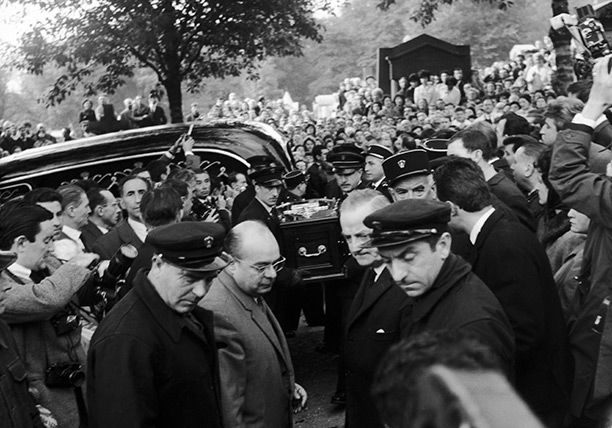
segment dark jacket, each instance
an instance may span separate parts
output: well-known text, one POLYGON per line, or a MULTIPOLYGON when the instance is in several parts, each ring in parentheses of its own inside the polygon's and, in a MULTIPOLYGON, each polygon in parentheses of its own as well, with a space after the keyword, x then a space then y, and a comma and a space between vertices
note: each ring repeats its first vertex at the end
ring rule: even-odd
POLYGON ((90 221, 81 229, 80 228, 81 233, 80 238, 84 245, 87 252, 92 252, 95 243, 100 237, 104 235, 104 234, 95 224, 90 221))
POLYGON ((88 368, 87 391, 90 427, 127 427, 201 427, 222 428, 217 354, 214 337, 212 313, 199 307, 190 312, 202 327, 201 331, 167 306, 143 273, 135 279, 135 288, 119 302, 102 322, 93 336, 88 355, 88 368))
POLYGON ((498 172, 487 181, 490 190, 496 197, 513 211, 520 222, 525 225, 528 229, 535 232, 536 228, 535 221, 529 209, 526 197, 524 195, 512 181, 502 172, 498 172))
POLYGON ((376 190, 383 194, 390 202, 394 202, 393 198, 389 189, 389 187, 388 183, 385 178, 379 185, 374 188, 376 190))
POLYGON ((241 213, 250 203, 254 199, 255 195, 255 189, 253 185, 248 185, 245 190, 236 196, 234 200, 232 205, 231 216, 232 224, 235 225, 237 224, 241 213))
POLYGON ((353 300, 348 316, 345 347, 347 404, 346 409, 346 428, 374 428, 383 426, 381 422, 370 393, 373 376, 379 362, 390 346, 400 340, 409 320, 409 297, 394 283, 388 270, 384 269, 375 283, 375 271, 368 269, 353 300))
POLYGON ((460 331, 474 336, 490 347, 494 354, 498 356, 506 372, 511 375, 513 365, 515 348, 512 328, 498 300, 482 281, 472 272, 469 264, 455 254, 450 254, 445 261, 432 286, 425 294, 414 299, 410 321, 406 331, 406 337, 429 331, 445 330, 460 331))
POLYGON ((110 231, 98 239, 93 246, 92 250, 100 256, 104 260, 110 259, 121 246, 126 244, 130 244, 139 249, 143 244, 125 218, 110 231))
POLYGON ((559 299, 547 256, 534 234, 521 224, 507 219, 497 209, 485 222, 476 240, 474 257, 472 261, 474 273, 484 281, 500 302, 512 325, 516 339, 516 386, 519 393, 539 416, 544 416, 557 409, 566 409, 571 381, 571 365, 565 325, 559 299))
POLYGON ((17 353, 17 346, 8 326, 4 321, 0 320, 0 420, 4 428, 31 428, 33 427, 42 428, 42 424, 38 412, 28 391, 27 373, 25 365, 19 357, 17 353))
POLYGON ((264 223, 271 231, 280 245, 282 241, 280 226, 280 223, 277 217, 270 213, 258 199, 253 198, 249 205, 244 209, 235 223, 236 224, 249 220, 258 220, 264 223))
POLYGON ((612 181, 603 175, 591 172, 589 155, 591 137, 593 130, 588 126, 571 124, 569 129, 560 133, 554 146, 549 179, 554 188, 559 194, 564 204, 588 216, 591 220, 584 248, 582 274, 587 280, 578 288, 570 320, 570 344, 575 361, 575 373, 571 401, 571 411, 575 416, 585 414, 595 418, 599 416, 595 406, 612 395, 609 377, 596 377, 596 373, 600 366, 600 349, 602 336, 593 330, 593 323, 604 299, 612 294, 612 216, 612 181))

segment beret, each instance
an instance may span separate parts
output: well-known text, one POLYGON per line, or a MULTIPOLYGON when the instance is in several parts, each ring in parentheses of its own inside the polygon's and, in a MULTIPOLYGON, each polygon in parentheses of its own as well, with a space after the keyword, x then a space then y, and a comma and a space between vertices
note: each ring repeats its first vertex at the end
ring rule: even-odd
POLYGON ((350 169, 357 169, 363 167, 365 160, 362 150, 353 144, 341 144, 334 147, 327 155, 327 161, 331 163, 335 170, 350 169))
POLYGON ((378 144, 371 144, 368 148, 366 154, 366 156, 371 156, 376 157, 381 159, 385 159, 393 155, 392 151, 386 147, 378 144))
POLYGON ((222 249, 225 236, 225 228, 219 224, 210 222, 180 222, 173 224, 157 227, 150 231, 147 235, 145 242, 153 246, 155 253, 160 255, 165 260, 185 270, 200 271, 212 271, 221 269, 227 265, 222 249))
POLYGON ((306 176, 299 170, 293 170, 282 176, 286 186, 288 189, 292 189, 302 183, 306 181, 306 176))
POLYGON ((435 200, 419 199, 409 199, 396 202, 371 214, 365 218, 364 224, 373 230, 372 235, 372 245, 380 248, 404 244, 438 234, 445 230, 450 219, 451 209, 449 204, 435 200))
POLYGON ((385 159, 382 164, 383 169, 386 179, 390 185, 405 177, 426 174, 430 173, 429 157, 424 149, 413 149, 415 150, 403 151, 398 153, 385 159))

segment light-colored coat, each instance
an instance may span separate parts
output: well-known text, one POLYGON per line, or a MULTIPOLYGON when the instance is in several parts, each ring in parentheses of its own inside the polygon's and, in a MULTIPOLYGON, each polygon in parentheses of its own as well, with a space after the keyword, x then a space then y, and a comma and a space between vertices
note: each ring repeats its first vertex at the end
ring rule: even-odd
POLYGON ((85 363, 85 355, 81 343, 80 328, 58 337, 49 319, 65 306, 84 283, 90 272, 84 268, 70 263, 62 266, 38 284, 20 279, 23 283, 16 282, 6 271, 0 275, 0 287, 7 289, 5 303, 6 311, 1 316, 10 326, 17 345, 19 355, 26 366, 29 385, 38 391, 38 401, 53 413, 61 427, 76 428, 80 425, 74 391, 70 388, 48 388, 45 384, 45 371, 50 364, 72 362, 85 363))
POLYGON ((218 351, 221 385, 221 396, 224 426, 228 428, 284 428, 292 426, 291 400, 294 387, 294 374, 288 347, 281 328, 262 298, 263 307, 258 306, 254 298, 240 290, 232 277, 226 272, 222 272, 199 305, 214 312, 214 330, 218 351))

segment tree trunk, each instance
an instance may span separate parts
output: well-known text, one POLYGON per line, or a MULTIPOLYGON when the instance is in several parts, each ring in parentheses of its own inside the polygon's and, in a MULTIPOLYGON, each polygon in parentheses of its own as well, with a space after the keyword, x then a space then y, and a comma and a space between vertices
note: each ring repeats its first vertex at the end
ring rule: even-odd
MULTIPOLYGON (((574 81, 573 62, 570 46, 571 36, 568 30, 564 28, 558 31, 550 28, 549 35, 553 43, 555 50, 557 71, 553 77, 553 88, 558 95, 565 95, 567 90, 567 86, 574 81)), ((568 0, 552 0, 552 14, 555 16, 561 13, 569 13, 568 8, 568 0)))
POLYGON ((177 66, 176 71, 173 70, 168 72, 168 78, 162 81, 167 93, 170 111, 170 115, 171 123, 182 123, 183 121, 182 101, 181 80, 180 73, 177 66))

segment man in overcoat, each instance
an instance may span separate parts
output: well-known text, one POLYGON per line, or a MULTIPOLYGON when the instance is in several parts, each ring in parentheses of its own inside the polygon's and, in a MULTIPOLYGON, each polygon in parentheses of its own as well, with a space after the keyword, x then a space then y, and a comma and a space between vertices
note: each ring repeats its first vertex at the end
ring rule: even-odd
POLYGON ((368 189, 353 191, 344 201, 340 210, 340 223, 343 235, 353 256, 359 265, 367 268, 351 305, 346 323, 345 338, 346 384, 347 399, 346 412, 346 428, 372 428, 383 427, 370 392, 373 376, 379 362, 390 346, 400 340, 409 320, 410 301, 403 291, 395 285, 377 250, 369 245, 371 229, 365 226, 363 222, 365 217, 380 208, 390 205, 386 197, 376 190, 368 189))
POLYGON ((113 309, 100 325, 92 339, 88 355, 88 387, 89 427, 203 427, 222 428, 222 422, 219 392, 219 379, 216 342, 212 330, 213 314, 196 305, 208 290, 214 276, 227 264, 221 251, 224 234, 224 228, 216 223, 198 222, 183 222, 156 228, 149 233, 146 240, 155 249, 150 272, 141 271, 134 280, 134 287, 113 309))

